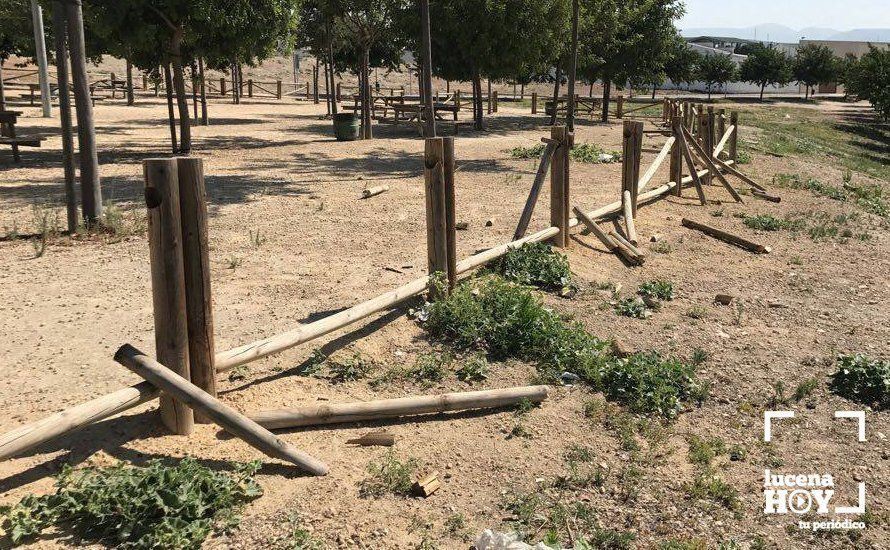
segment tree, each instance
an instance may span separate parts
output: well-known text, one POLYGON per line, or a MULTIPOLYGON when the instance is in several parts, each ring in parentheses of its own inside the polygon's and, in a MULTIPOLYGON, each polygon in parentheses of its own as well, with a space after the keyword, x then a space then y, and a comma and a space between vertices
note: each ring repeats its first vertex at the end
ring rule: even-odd
POLYGON ((755 44, 749 46, 746 60, 741 64, 739 78, 743 81, 754 83, 760 86, 760 99, 762 102, 765 86, 784 85, 792 79, 790 59, 782 52, 771 45, 755 44))
POLYGON ((336 35, 334 28, 336 13, 336 8, 334 0, 307 0, 302 3, 296 44, 297 48, 305 48, 317 59, 324 59, 327 70, 325 76, 329 91, 327 100, 331 114, 337 114, 337 102, 333 92, 335 87, 334 46, 336 35))
POLYGON ((793 76, 799 84, 805 85, 805 97, 809 98, 810 90, 816 85, 830 82, 836 78, 838 65, 837 60, 833 53, 827 46, 814 44, 807 44, 797 49, 793 64, 793 76))
POLYGON ((670 47, 667 58, 664 65, 664 71, 665 75, 674 85, 678 85, 682 83, 689 84, 695 80, 697 68, 702 56, 696 51, 690 48, 683 38, 677 35, 670 47))
POLYGON ((880 48, 869 44, 869 51, 859 59, 857 63, 850 68, 850 72, 845 84, 849 91, 862 99, 868 100, 876 112, 885 120, 890 119, 890 47, 880 48))
POLYGON ((723 87, 726 83, 735 81, 737 77, 737 67, 729 55, 716 53, 703 56, 698 65, 697 78, 706 84, 708 93, 708 98, 710 98, 714 84, 723 87))
POLYGON ((32 57, 34 50, 34 36, 32 28, 30 5, 29 0, 1 0, 0 5, 0 50, 0 111, 5 110, 5 93, 2 82, 2 64, 12 55, 32 57))

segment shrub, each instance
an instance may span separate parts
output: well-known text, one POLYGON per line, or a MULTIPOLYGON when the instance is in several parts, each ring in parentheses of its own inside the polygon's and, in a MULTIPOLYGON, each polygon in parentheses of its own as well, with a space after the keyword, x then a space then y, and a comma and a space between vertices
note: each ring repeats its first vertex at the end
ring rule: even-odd
POLYGON ((56 494, 40 496, 29 495, 5 512, 4 528, 16 545, 52 526, 68 530, 84 541, 137 549, 162 548, 198 548, 209 534, 235 526, 238 521, 237 513, 245 503, 262 495, 262 490, 252 477, 260 467, 259 461, 235 466, 233 474, 211 470, 188 457, 171 466, 152 460, 143 468, 122 463, 112 467, 75 470, 66 464, 58 478, 56 494))
POLYGON ((873 360, 861 354, 855 355, 841 355, 837 361, 838 369, 832 376, 830 387, 832 392, 855 402, 869 405, 878 410, 890 408, 890 360, 873 360))
POLYGON ((540 157, 544 150, 545 146, 542 142, 531 147, 523 147, 521 146, 512 148, 507 151, 510 154, 511 158, 518 159, 536 159, 540 157))
POLYGON ((673 287, 670 281, 654 280, 648 282, 642 283, 639 287, 637 292, 642 296, 667 301, 673 300, 675 296, 673 287))
POLYGON ((752 216, 744 216, 744 224, 751 229, 767 231, 778 231, 787 227, 787 222, 779 218, 769 215, 756 215, 752 216))
POLYGON ((359 485, 359 495, 364 498, 377 498, 389 494, 406 496, 410 494, 414 476, 419 465, 416 459, 412 458, 401 460, 390 450, 379 462, 371 462, 368 467, 369 477, 361 481, 359 485))
POLYGON ((352 356, 343 358, 337 357, 329 357, 327 361, 330 374, 330 380, 335 383, 340 383, 358 380, 368 376, 372 368, 372 364, 368 361, 359 353, 355 352, 352 356))
POLYGON ((559 290, 569 285, 571 281, 571 274, 568 261, 565 256, 553 251, 549 245, 542 243, 525 243, 521 247, 509 249, 505 256, 492 266, 491 270, 510 281, 549 290, 559 290))
POLYGON ((441 353, 439 354, 423 354, 418 357, 413 367, 406 372, 406 376, 423 385, 431 385, 444 379, 454 358, 449 353, 441 353))
POLYGON ((620 300, 615 304, 616 312, 620 315, 628 317, 644 319, 652 315, 649 308, 641 299, 634 297, 628 297, 620 300))
POLYGON ((676 359, 662 359, 657 352, 637 353, 625 359, 618 359, 604 374, 602 381, 602 390, 608 398, 621 402, 634 412, 647 414, 655 413, 668 418, 676 417, 681 408, 681 401, 695 397, 700 388, 693 367, 676 359))
POLYGON ((469 383, 485 381, 488 377, 489 371, 489 365, 487 360, 483 354, 475 354, 455 371, 458 380, 469 383))

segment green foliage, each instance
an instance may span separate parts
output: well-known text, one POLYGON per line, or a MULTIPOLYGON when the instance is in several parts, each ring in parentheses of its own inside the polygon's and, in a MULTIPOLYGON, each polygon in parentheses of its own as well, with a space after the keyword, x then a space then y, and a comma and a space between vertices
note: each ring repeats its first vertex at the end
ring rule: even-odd
POLYGON ((460 513, 454 513, 447 517, 444 523, 444 529, 447 535, 457 537, 461 537, 464 535, 467 528, 467 521, 465 516, 460 513))
POLYGON ((735 64, 729 55, 714 53, 716 54, 703 56, 698 65, 697 77, 706 84, 709 98, 715 84, 720 88, 727 83, 735 81, 737 77, 737 69, 735 64))
POLYGON ((481 382, 487 379, 490 371, 488 362, 484 354, 477 353, 473 355, 454 371, 459 381, 468 383, 481 382))
POLYGON ((615 310, 619 315, 628 317, 644 319, 652 315, 648 306, 639 297, 627 297, 618 301, 615 305, 615 310))
MULTIPOLYGON (((569 153, 571 159, 578 162, 593 164, 620 162, 621 158, 621 153, 617 151, 612 151, 608 152, 595 144, 584 143, 582 144, 575 144, 569 153)), ((524 147, 520 146, 512 148, 507 151, 513 159, 538 159, 543 154, 545 147, 543 143, 530 147, 524 147)))
POLYGON ((745 60, 741 65, 739 76, 740 80, 757 84, 761 87, 760 98, 762 99, 764 90, 767 86, 786 85, 791 79, 791 61, 784 52, 780 51, 773 44, 765 45, 761 43, 749 45, 749 51, 745 60))
POLYGON ((682 409, 681 402, 696 396, 702 387, 696 379, 693 367, 676 359, 670 358, 665 359, 655 352, 637 353, 625 359, 618 359, 604 373, 602 380, 602 390, 607 397, 626 405, 633 413, 654 414, 673 419, 682 409))
POLYGON ((741 506, 737 490, 715 474, 709 470, 705 470, 697 473, 692 483, 686 485, 687 491, 691 498, 702 500, 711 500, 721 505, 725 508, 732 511, 737 511, 741 506))
POLYGON ((365 378, 369 375, 373 367, 372 363, 364 358, 359 352, 355 352, 350 356, 334 356, 327 359, 328 368, 330 375, 330 380, 335 383, 340 383, 353 381, 365 378))
POLYGON ((793 395, 794 401, 800 401, 810 395, 817 388, 819 383, 816 378, 808 378, 798 384, 793 395))
MULTIPOLYGON (((35 50, 33 29, 31 19, 30 1, 25 0, 3 0, 0 4, 0 19, 3 23, 0 27, 0 62, 6 61, 12 54, 27 57, 33 56, 35 50)), ((47 37, 47 44, 53 43, 47 37)))
POLYGON ((277 540, 274 546, 274 550, 324 550, 325 546, 323 542, 312 536, 311 532, 304 527, 299 516, 295 514, 288 518, 288 533, 277 540))
POLYGON ((660 280, 652 280, 654 281, 643 282, 638 288, 637 293, 642 296, 665 301, 673 300, 675 296, 673 287, 671 282, 660 280))
POLYGON ((380 461, 374 461, 369 464, 368 469, 369 476, 359 483, 359 495, 364 498, 378 498, 388 494, 400 496, 409 496, 416 472, 419 467, 418 461, 412 457, 404 460, 398 458, 391 449, 380 461))
POLYGON ((890 47, 879 47, 869 44, 869 51, 859 59, 846 67, 847 71, 844 80, 848 93, 852 93, 870 102, 873 108, 885 121, 890 119, 890 47))
POLYGON ((554 251, 548 244, 537 243, 526 243, 517 248, 510 248, 505 255, 491 266, 492 271, 498 273, 508 280, 520 284, 533 286, 549 290, 559 290, 571 284, 571 274, 567 258, 563 255, 554 251))
POLYGON ((830 389, 834 393, 857 403, 869 405, 878 410, 890 408, 890 360, 871 359, 861 354, 839 356, 837 360, 837 371, 831 376, 830 389))
POLYGON ((717 437, 706 438, 695 435, 691 435, 687 439, 689 447, 688 458, 693 464, 701 466, 708 466, 718 456, 726 452, 726 447, 724 442, 721 438, 717 437))
POLYGON ((757 215, 744 217, 744 224, 751 229, 766 231, 776 231, 789 228, 789 222, 783 219, 777 218, 771 215, 765 214, 759 214, 757 215))
POLYGON ((14 544, 20 544, 52 527, 70 531, 81 540, 125 548, 143 549, 158 548, 197 548, 212 533, 234 527, 238 522, 237 513, 244 504, 260 496, 263 491, 252 478, 260 466, 259 461, 237 466, 232 474, 212 470, 187 457, 174 465, 166 465, 158 461, 150 461, 144 468, 122 464, 108 468, 90 468, 77 471, 66 465, 57 479, 57 493, 43 496, 27 496, 7 511, 3 526, 14 544))
POLYGON ((414 366, 406 372, 407 376, 417 382, 425 386, 430 386, 444 379, 449 370, 450 366, 454 359, 452 355, 447 353, 432 353, 419 355, 414 366))
POLYGON ((702 539, 691 539, 689 540, 670 540, 662 542, 658 547, 658 550, 707 550, 708 548, 707 544, 702 539))
POLYGON ((800 84, 804 84, 807 88, 807 92, 817 84, 830 82, 836 79, 838 71, 838 60, 827 46, 815 44, 806 44, 799 47, 796 52, 792 68, 793 76, 800 84))
POLYGON ((506 151, 510 154, 511 158, 518 159, 538 159, 544 153, 545 146, 542 142, 531 147, 518 146, 506 151))

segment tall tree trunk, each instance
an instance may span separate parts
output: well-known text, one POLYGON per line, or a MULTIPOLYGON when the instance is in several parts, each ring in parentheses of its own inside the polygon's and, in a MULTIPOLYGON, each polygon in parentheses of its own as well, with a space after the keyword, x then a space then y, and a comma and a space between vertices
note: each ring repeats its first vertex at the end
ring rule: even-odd
POLYGON ((330 94, 329 72, 328 67, 327 60, 326 57, 323 61, 324 81, 325 102, 326 104, 327 116, 332 116, 330 94))
POLYGON ((524 83, 522 83, 520 89, 520 99, 523 100, 524 100, 525 88, 526 84, 524 83))
POLYGON ((179 151, 177 140, 176 123, 173 99, 173 83, 169 63, 165 63, 163 68, 164 70, 164 75, 166 95, 168 110, 168 119, 171 137, 172 153, 177 155, 179 151))
POLYGON ((313 98, 314 104, 320 104, 319 93, 319 69, 318 60, 316 57, 315 64, 313 70, 313 98))
POLYGON ((611 81, 607 79, 603 79, 603 87, 602 114, 601 118, 602 122, 607 123, 609 122, 609 107, 611 91, 611 81))
POLYGON ((369 47, 364 47, 362 57, 362 78, 363 92, 362 111, 363 133, 363 139, 373 139, 373 133, 371 123, 371 91, 369 65, 369 47))
POLYGON ((208 127, 209 124, 206 95, 206 82, 205 78, 203 58, 199 58, 198 60, 200 84, 201 115, 201 124, 208 127))
POLYGON ((434 106, 432 94, 431 57, 430 19, 429 8, 429 0, 420 0, 421 13, 422 57, 423 72, 424 120, 424 133, 425 137, 436 137, 436 127, 434 113, 434 106))
POLYGON ((171 41, 171 54, 174 86, 176 93, 176 101, 178 108, 180 136, 180 154, 189 155, 191 151, 191 134, 190 130, 191 126, 188 104, 184 83, 184 74, 181 51, 181 47, 184 31, 183 27, 180 25, 173 34, 171 41))
POLYGON ((474 99, 474 128, 477 130, 484 130, 482 93, 481 80, 481 76, 478 71, 475 71, 473 75, 474 99))
MULTIPOLYGON (((56 57, 59 108, 62 138, 63 164, 65 183, 65 189, 67 224, 69 233, 75 233, 78 225, 78 210, 75 186, 76 182, 76 172, 74 152, 68 68, 67 37, 67 31, 65 25, 65 12, 62 2, 56 2, 52 10, 56 57)), ((2 79, 2 72, 0 72, 0 79, 2 79)))
POLYGON ((231 91, 232 95, 232 100, 233 104, 239 104, 238 80, 237 65, 233 62, 231 66, 231 73, 232 87, 231 91))
POLYGON ((333 58, 333 52, 332 45, 329 43, 327 51, 328 63, 330 72, 331 90, 331 100, 332 114, 336 115, 338 111, 335 77, 335 70, 333 58))
POLYGON ((67 0, 65 4, 71 64, 71 73, 74 92, 77 121, 80 165, 80 174, 82 199, 82 214, 88 228, 99 222, 102 216, 102 197, 93 113, 86 64, 82 9, 80 0, 67 0))
POLYGON ((555 78, 553 96, 553 110, 550 117, 550 125, 555 125, 557 119, 559 99, 561 80, 562 76, 561 67, 557 62, 555 73, 555 78))
POLYGON ((589 90, 588 97, 592 98, 593 96, 593 90, 594 84, 592 80, 589 84, 589 90))
POLYGON ((131 106, 134 105, 133 73, 133 69, 132 64, 129 60, 126 60, 126 83, 127 105, 131 106))
POLYGON ((652 91, 651 98, 654 100, 656 97, 656 91, 657 87, 656 83, 653 83, 652 86, 652 91))
POLYGON ((0 56, 0 112, 5 111, 6 109, 5 87, 3 81, 3 71, 2 67, 4 60, 0 56))
POLYGON ((762 84, 761 87, 760 92, 759 99, 762 103, 763 99, 764 92, 765 86, 765 84, 762 84))
POLYGON ((573 0, 573 8, 571 34, 571 53, 569 75, 568 85, 567 87, 568 97, 566 115, 566 125, 569 132, 574 130, 575 91, 575 83, 577 68, 578 30, 579 6, 579 0, 573 0))
POLYGON ((192 88, 193 117, 195 123, 197 124, 198 120, 198 92, 197 69, 196 64, 193 59, 190 64, 190 69, 192 88))

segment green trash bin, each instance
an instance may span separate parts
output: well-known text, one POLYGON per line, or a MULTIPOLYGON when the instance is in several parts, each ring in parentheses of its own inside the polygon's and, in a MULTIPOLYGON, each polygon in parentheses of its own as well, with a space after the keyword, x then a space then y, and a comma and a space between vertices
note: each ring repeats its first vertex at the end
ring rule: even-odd
POLYGON ((360 118, 352 113, 339 113, 334 115, 333 121, 334 125, 335 136, 338 141, 351 141, 359 139, 360 123, 360 118))

